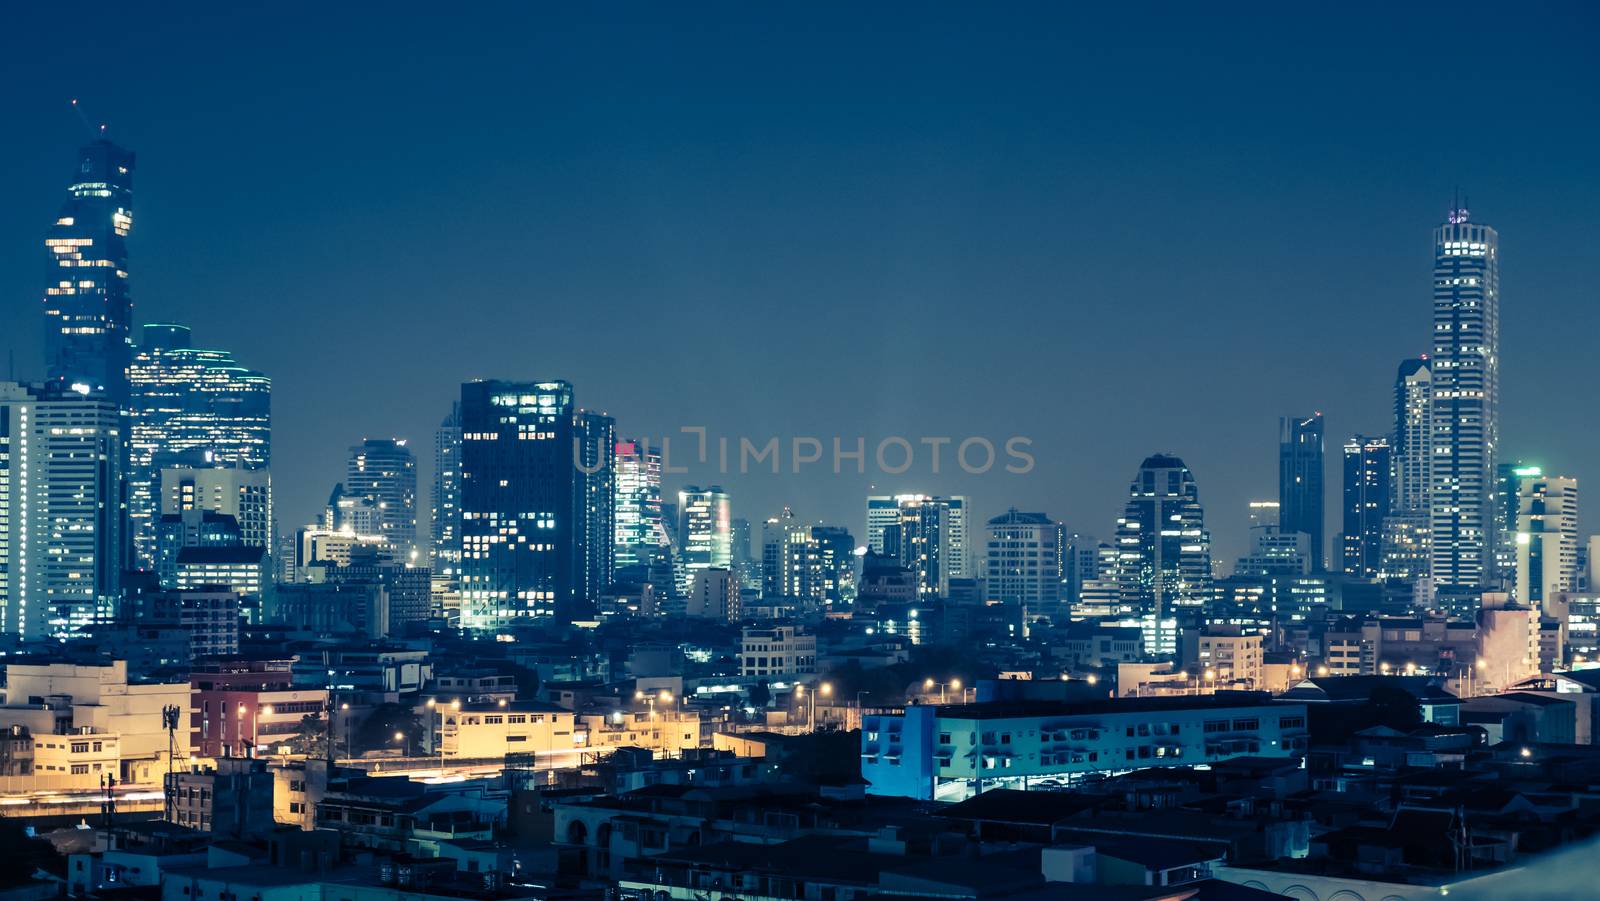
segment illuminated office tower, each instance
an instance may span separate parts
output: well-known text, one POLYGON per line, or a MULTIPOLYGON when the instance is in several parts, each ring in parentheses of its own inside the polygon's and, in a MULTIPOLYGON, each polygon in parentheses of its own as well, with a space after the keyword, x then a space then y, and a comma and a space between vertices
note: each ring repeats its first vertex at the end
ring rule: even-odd
POLYGON ((917 570, 920 589, 923 594, 944 596, 950 578, 967 578, 969 550, 967 520, 968 502, 964 496, 942 497, 907 494, 891 496, 869 496, 867 500, 867 547, 874 553, 896 557, 904 565, 917 570))
POLYGON ((444 418, 435 433, 433 478, 431 495, 430 526, 431 561, 434 577, 454 586, 461 558, 461 498, 460 493, 461 423, 459 402, 454 402, 449 415, 444 418))
POLYGON ((1537 466, 1519 469, 1515 528, 1516 576, 1513 599, 1522 605, 1552 613, 1548 606, 1558 594, 1577 590, 1579 572, 1578 483, 1574 478, 1545 476, 1537 466))
POLYGON ((1285 417, 1280 419, 1279 442, 1279 516, 1281 529, 1286 532, 1300 532, 1307 535, 1310 543, 1313 571, 1321 572, 1324 567, 1326 548, 1324 537, 1324 430, 1321 412, 1308 417, 1285 417))
POLYGON ((659 450, 636 438, 617 441, 615 453, 615 568, 651 565, 665 551, 667 542, 662 515, 661 480, 661 459, 659 450))
POLYGON ((1062 579, 1060 547, 1061 529, 1044 514, 1020 512, 1013 507, 1004 514, 990 519, 987 524, 986 563, 986 597, 1023 605, 1028 614, 1054 613, 1059 603, 1062 579))
POLYGON ((111 620, 116 614, 124 556, 124 520, 121 499, 123 453, 122 414, 110 398, 61 389, 53 382, 43 387, 0 381, 0 630, 30 640, 79 637, 91 626, 111 620))
POLYGON ((1207 598, 1211 580, 1210 540, 1194 477, 1180 458, 1169 455, 1155 455, 1144 459, 1129 489, 1129 498, 1123 516, 1118 520, 1116 540, 1119 610, 1138 616, 1145 622, 1145 649, 1152 653, 1171 653, 1175 647, 1172 620, 1178 608, 1202 606, 1207 598))
POLYGON ((573 512, 579 508, 580 484, 573 454, 574 406, 572 385, 563 381, 532 382, 476 381, 462 385, 461 408, 462 450, 462 624, 473 630, 500 628, 526 617, 571 618, 575 597, 578 530, 573 512))
POLYGON ((241 545, 262 548, 273 553, 271 473, 263 469, 242 469, 236 466, 191 465, 162 467, 158 480, 161 490, 159 513, 162 517, 193 511, 206 511, 231 517, 239 527, 241 545))
POLYGON ((615 565, 616 502, 615 477, 616 422, 612 416, 580 409, 574 416, 574 438, 572 451, 578 485, 574 512, 575 548, 578 558, 575 570, 574 600, 583 604, 583 616, 592 611, 599 597, 613 582, 615 565))
POLYGON ((1347 440, 1344 446, 1341 550, 1342 572, 1365 580, 1376 578, 1381 568, 1381 556, 1384 521, 1388 514, 1391 495, 1391 448, 1387 438, 1356 435, 1347 440))
POLYGON ((127 368, 130 356, 131 303, 128 276, 127 238, 132 225, 132 177, 134 154, 103 138, 80 148, 67 199, 45 241, 50 262, 43 305, 45 316, 45 363, 49 380, 64 391, 77 386, 105 395, 120 407, 128 400, 127 368))
POLYGON ((271 456, 271 380, 261 373, 240 367, 228 351, 192 347, 190 328, 174 324, 149 324, 142 328, 141 342, 128 367, 128 514, 137 563, 147 568, 154 559, 154 525, 162 504, 159 478, 163 467, 196 460, 200 465, 255 470, 268 470, 271 456))
POLYGON ((392 438, 374 439, 370 438, 350 448, 343 488, 345 497, 369 499, 377 509, 376 534, 384 538, 394 547, 400 561, 409 564, 421 563, 417 542, 417 480, 415 456, 405 440, 392 438))
POLYGON ((679 538, 679 592, 686 595, 695 572, 710 568, 732 568, 731 508, 728 495, 719 485, 707 487, 687 486, 678 494, 679 538))
POLYGON ((1494 228, 1470 221, 1466 208, 1452 208, 1446 223, 1434 229, 1431 423, 1432 445, 1430 481, 1431 575, 1436 588, 1476 588, 1490 583, 1494 524, 1490 506, 1498 443, 1499 376, 1499 327, 1498 238, 1494 228))

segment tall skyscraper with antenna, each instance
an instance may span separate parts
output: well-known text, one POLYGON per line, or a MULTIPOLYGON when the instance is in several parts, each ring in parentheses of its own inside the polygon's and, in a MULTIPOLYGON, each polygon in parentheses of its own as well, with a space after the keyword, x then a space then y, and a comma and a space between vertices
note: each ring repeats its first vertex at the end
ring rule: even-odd
POLYGON ((45 239, 48 267, 43 303, 45 364, 49 380, 62 387, 102 395, 124 408, 128 398, 127 369, 131 356, 130 336, 132 308, 128 277, 127 239, 132 227, 132 177, 135 155, 101 136, 80 149, 66 199, 45 239))
POLYGON ((1434 229, 1432 385, 1431 395, 1430 516, 1432 579, 1437 589, 1467 589, 1491 584, 1490 553, 1494 545, 1491 494, 1498 446, 1499 356, 1499 265, 1497 232, 1487 224, 1472 222, 1464 203, 1454 205, 1445 222, 1434 229))

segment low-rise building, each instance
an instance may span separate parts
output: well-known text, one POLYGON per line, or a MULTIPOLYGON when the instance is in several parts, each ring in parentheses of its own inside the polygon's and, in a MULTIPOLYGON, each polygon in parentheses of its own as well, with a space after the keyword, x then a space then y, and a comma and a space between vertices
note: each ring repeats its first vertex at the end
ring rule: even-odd
POLYGON ((1069 780, 1095 773, 1114 773, 1148 766, 1194 766, 1242 756, 1294 756, 1304 752, 1307 734, 1305 704, 1272 702, 1266 693, 1233 693, 1194 697, 1126 698, 1080 702, 1003 702, 957 705, 916 705, 865 714, 861 737, 862 776, 870 783, 869 793, 927 799, 959 798, 995 786, 1026 786, 1031 779, 1069 780))
POLYGON ((780 625, 767 627, 746 627, 741 634, 741 676, 746 678, 808 675, 816 673, 817 646, 816 637, 793 625, 780 625))

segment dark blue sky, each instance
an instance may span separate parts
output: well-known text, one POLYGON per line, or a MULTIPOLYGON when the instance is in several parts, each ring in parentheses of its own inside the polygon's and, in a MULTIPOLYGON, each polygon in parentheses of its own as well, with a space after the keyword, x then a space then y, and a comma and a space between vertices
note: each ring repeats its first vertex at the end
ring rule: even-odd
POLYGON ((981 7, 809 5, 769 17, 754 4, 609 4, 588 20, 557 4, 464 4, 411 15, 400 7, 278 4, 245 14, 215 3, 155 13, 137 4, 14 8, 1 35, 0 351, 14 349, 20 375, 38 375, 43 234, 60 201, 81 131, 66 104, 73 96, 138 154, 133 272, 137 321, 177 320, 275 378, 275 469, 284 526, 310 518, 341 472, 345 446, 367 434, 411 437, 427 467, 432 430, 466 377, 569 378, 582 403, 617 415, 623 432, 658 435, 694 424, 728 436, 1031 436, 1038 465, 1029 476, 714 476, 735 491, 735 512, 757 521, 790 502, 800 516, 860 525, 866 487, 968 493, 985 516, 1014 503, 1107 536, 1139 459, 1155 450, 1179 453, 1193 468, 1221 557, 1243 549, 1246 501, 1275 495, 1275 417, 1319 409, 1327 415, 1331 453, 1349 432, 1386 432, 1395 364, 1427 348, 1430 234, 1458 184, 1503 238, 1503 432, 1507 451, 1600 485, 1590 346, 1597 331, 1600 57, 1592 46, 1600 16, 1590 4, 1340 4, 1329 17, 1226 4, 981 7))

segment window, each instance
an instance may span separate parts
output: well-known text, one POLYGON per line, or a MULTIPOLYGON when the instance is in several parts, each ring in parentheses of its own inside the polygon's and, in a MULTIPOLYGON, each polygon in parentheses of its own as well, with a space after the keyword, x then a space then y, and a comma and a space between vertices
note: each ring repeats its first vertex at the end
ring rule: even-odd
POLYGON ((88 753, 90 746, 88 742, 75 742, 71 744, 70 752, 74 754, 84 753, 88 753))
POLYGON ((71 767, 71 774, 78 775, 86 774, 89 772, 89 768, 87 764, 73 764, 71 767))
POLYGON ((1259 719, 1253 718, 1249 719, 1242 719, 1234 720, 1232 725, 1235 731, 1255 731, 1259 729, 1259 719))
POLYGON ((1301 716, 1294 716, 1292 717, 1282 717, 1279 724, 1281 728, 1285 729, 1304 728, 1305 724, 1305 718, 1301 716))
POLYGON ((1208 734, 1224 732, 1229 731, 1230 726, 1229 721, 1223 720, 1218 721, 1214 720, 1204 722, 1203 731, 1208 734))

